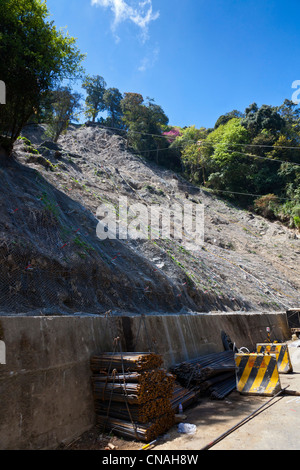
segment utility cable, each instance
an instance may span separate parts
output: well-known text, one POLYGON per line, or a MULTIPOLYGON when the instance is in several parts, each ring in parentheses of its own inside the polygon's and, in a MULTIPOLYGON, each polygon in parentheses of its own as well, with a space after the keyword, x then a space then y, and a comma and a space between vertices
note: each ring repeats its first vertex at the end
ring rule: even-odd
MULTIPOLYGON (((177 140, 175 139, 181 136, 175 136, 163 134, 156 134, 139 131, 124 129, 115 128, 102 125, 97 125, 98 128, 105 129, 114 130, 120 132, 131 133, 154 137, 163 138, 168 140, 172 139, 177 140)), ((299 150, 300 152, 300 147, 292 146, 283 146, 258 144, 242 143, 232 143, 220 142, 218 143, 227 146, 234 146, 232 145, 249 147, 270 148, 275 150, 279 149, 294 150, 299 150)), ((216 144, 214 143, 202 141, 200 145, 206 145, 215 146, 216 144)), ((189 139, 184 141, 184 143, 197 142, 193 139, 189 139)), ((200 141, 200 139, 197 140, 200 141)))
MULTIPOLYGON (((300 163, 293 162, 286 160, 282 160, 269 157, 261 156, 244 152, 238 151, 239 150, 229 149, 231 150, 226 150, 226 152, 238 153, 239 154, 244 155, 248 157, 266 160, 273 161, 271 162, 285 163, 289 164, 293 166, 300 166, 300 163)), ((139 155, 145 153, 158 152, 172 150, 176 150, 181 149, 178 147, 165 147, 167 148, 155 149, 150 149, 144 150, 137 152, 131 152, 135 155, 139 155)), ((231 147, 237 144, 229 144, 227 145, 231 147)), ((246 146, 248 145, 244 144, 242 145, 246 146)), ((199 148, 201 148, 200 145, 199 148)))

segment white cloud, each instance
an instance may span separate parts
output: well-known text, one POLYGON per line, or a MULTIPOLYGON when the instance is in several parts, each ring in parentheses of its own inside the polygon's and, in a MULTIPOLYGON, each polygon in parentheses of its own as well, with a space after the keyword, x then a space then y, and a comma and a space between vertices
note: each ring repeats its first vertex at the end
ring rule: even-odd
POLYGON ((158 46, 156 46, 150 53, 143 58, 139 67, 138 68, 138 69, 140 72, 144 72, 148 69, 153 67, 158 58, 160 50, 158 46))
POLYGON ((143 40, 146 40, 148 36, 148 30, 150 22, 157 20, 159 16, 159 12, 153 12, 152 4, 152 0, 136 1, 138 0, 91 0, 92 6, 99 6, 104 8, 108 8, 112 11, 114 18, 112 25, 112 31, 115 33, 119 24, 126 21, 130 21, 141 29, 143 40))

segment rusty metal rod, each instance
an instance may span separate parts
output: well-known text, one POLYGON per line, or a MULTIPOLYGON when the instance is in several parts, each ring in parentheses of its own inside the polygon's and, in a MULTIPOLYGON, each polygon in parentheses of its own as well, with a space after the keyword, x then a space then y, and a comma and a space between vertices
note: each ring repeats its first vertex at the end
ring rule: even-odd
POLYGON ((267 405, 277 397, 283 393, 289 386, 288 384, 288 386, 281 390, 268 401, 265 403, 252 413, 238 423, 234 426, 221 435, 213 441, 205 446, 205 447, 201 448, 200 451, 204 450, 208 450, 222 440, 241 426, 257 415, 259 411, 266 407, 267 405))

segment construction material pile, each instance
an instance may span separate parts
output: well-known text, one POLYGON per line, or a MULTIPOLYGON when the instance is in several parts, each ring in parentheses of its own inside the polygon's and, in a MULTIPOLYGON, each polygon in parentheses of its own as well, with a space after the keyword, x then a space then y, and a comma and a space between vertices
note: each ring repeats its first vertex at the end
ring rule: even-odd
POLYGON ((200 396, 209 396, 215 399, 223 399, 232 391, 236 388, 235 368, 236 368, 233 351, 224 351, 224 352, 205 355, 196 358, 173 366, 170 369, 171 373, 176 376, 176 381, 178 381, 181 386, 196 393, 200 396))
POLYGON ((153 440, 173 426, 175 419, 175 413, 171 402, 174 387, 175 377, 162 368, 162 357, 153 353, 105 353, 98 356, 92 357, 90 362, 92 373, 92 383, 97 424, 103 432, 108 430, 122 436, 148 442, 153 440))
POLYGON ((173 394, 171 401, 171 404, 174 411, 176 413, 180 412, 179 407, 179 405, 181 405, 183 410, 187 408, 193 404, 196 403, 199 397, 199 392, 195 390, 190 390, 183 387, 177 382, 175 380, 175 384, 173 394))

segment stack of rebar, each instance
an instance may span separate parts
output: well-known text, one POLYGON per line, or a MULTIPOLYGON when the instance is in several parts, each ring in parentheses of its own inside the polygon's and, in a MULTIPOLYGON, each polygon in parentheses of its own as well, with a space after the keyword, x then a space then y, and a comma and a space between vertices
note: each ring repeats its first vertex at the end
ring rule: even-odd
POLYGON ((92 380, 96 418, 97 423, 103 432, 108 430, 125 437, 129 437, 148 442, 169 429, 175 423, 175 412, 171 403, 175 381, 175 377, 162 368, 162 357, 153 353, 104 353, 91 358, 90 365, 93 373, 92 380))
POLYGON ((235 373, 236 368, 233 351, 225 351, 223 352, 210 354, 201 356, 194 359, 177 364, 170 368, 171 373, 175 375, 178 382, 187 389, 192 390, 200 395, 207 395, 215 399, 223 399, 232 391, 236 388, 235 373))
POLYGON ((183 410, 187 408, 193 404, 197 402, 199 395, 199 391, 187 389, 181 386, 179 383, 175 382, 175 385, 172 398, 171 401, 171 405, 175 413, 179 413, 179 405, 181 404, 183 410))
POLYGON ((114 369, 122 371, 139 371, 153 369, 161 367, 163 363, 162 357, 160 355, 152 353, 142 353, 138 352, 122 353, 110 353, 102 353, 101 355, 92 357, 91 360, 91 369, 93 372, 97 372, 101 370, 112 370, 114 369))

